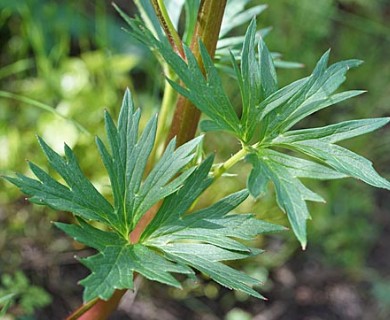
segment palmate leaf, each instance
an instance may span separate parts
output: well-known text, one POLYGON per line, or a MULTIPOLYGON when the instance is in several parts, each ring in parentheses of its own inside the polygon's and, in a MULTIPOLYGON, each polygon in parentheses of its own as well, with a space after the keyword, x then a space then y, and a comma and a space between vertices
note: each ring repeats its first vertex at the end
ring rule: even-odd
POLYGON ((112 154, 111 156, 101 141, 97 139, 99 150, 110 177, 115 201, 115 209, 127 233, 132 230, 144 213, 156 202, 177 190, 185 179, 190 174, 192 169, 188 170, 178 177, 172 179, 180 170, 190 162, 193 157, 193 151, 200 142, 201 137, 187 143, 175 150, 175 139, 170 142, 160 160, 142 183, 142 179, 148 158, 152 150, 156 132, 156 117, 152 118, 146 126, 141 136, 137 142, 140 115, 139 111, 133 111, 133 106, 129 91, 127 91, 120 114, 118 128, 116 128, 110 116, 106 112, 106 130, 112 154))
POLYGON ((327 68, 327 64, 329 57, 329 51, 322 56, 311 76, 300 80, 287 87, 276 92, 260 103, 257 109, 259 110, 258 119, 262 126, 262 131, 260 139, 266 139, 274 138, 278 135, 285 132, 302 119, 313 113, 347 99, 356 96, 366 91, 356 90, 342 93, 334 94, 335 91, 346 79, 345 75, 348 70, 361 64, 361 60, 350 60, 338 62, 327 68))
POLYGON ((70 211, 84 219, 98 221, 106 223, 115 228, 116 219, 111 204, 102 196, 98 192, 88 180, 83 176, 72 152, 66 145, 66 158, 64 159, 52 150, 43 140, 38 138, 44 152, 53 168, 64 178, 68 185, 68 187, 58 182, 44 171, 34 164, 29 162, 30 168, 35 175, 39 180, 33 179, 20 174, 15 177, 4 177, 9 181, 20 188, 22 192, 30 196, 29 200, 34 203, 41 205, 46 205, 57 210, 70 211))
POLYGON ((98 254, 81 260, 83 264, 92 270, 92 274, 80 282, 85 287, 84 296, 84 301, 89 301, 97 297, 106 300, 110 298, 116 289, 124 289, 133 288, 133 272, 137 272, 149 279, 173 286, 177 287, 181 287, 180 283, 169 273, 181 273, 188 274, 193 272, 190 269, 182 265, 173 263, 169 261, 145 246, 140 244, 132 245, 128 244, 120 245, 113 245, 107 244, 103 250, 98 254))
POLYGON ((167 198, 165 200, 152 223, 148 226, 141 238, 143 244, 154 248, 164 253, 164 255, 177 262, 187 265, 204 273, 223 286, 243 291, 256 297, 262 296, 252 289, 252 285, 258 285, 259 281, 237 271, 221 263, 222 261, 240 259, 261 253, 261 250, 248 247, 238 240, 251 240, 259 234, 284 230, 282 227, 258 220, 252 214, 230 214, 232 210, 248 197, 248 192, 244 190, 228 196, 209 207, 187 214, 192 204, 212 181, 207 174, 211 167, 213 158, 209 156, 191 175, 185 182, 182 188, 167 198))
POLYGON ((282 227, 258 220, 252 214, 230 214, 233 209, 248 197, 248 192, 244 190, 231 195, 209 207, 189 214, 185 214, 191 204, 209 184, 209 179, 205 173, 210 169, 211 161, 207 159, 189 178, 184 184, 181 190, 167 198, 157 214, 155 220, 149 225, 142 238, 144 244, 163 252, 166 256, 175 261, 187 265, 204 273, 223 286, 243 291, 260 299, 261 295, 251 287, 260 283, 259 281, 237 271, 221 263, 222 261, 240 259, 261 253, 261 250, 248 247, 237 240, 252 240, 256 235, 269 232, 282 231, 282 227), (186 193, 186 200, 182 203, 178 204, 184 192, 186 193))
POLYGON ((318 164, 302 159, 289 156, 270 150, 262 150, 256 155, 252 154, 248 157, 254 168, 248 178, 248 186, 251 194, 257 197, 266 191, 265 188, 268 182, 272 181, 276 191, 277 201, 279 206, 287 215, 293 230, 298 239, 304 248, 306 245, 306 220, 310 218, 306 202, 307 201, 325 202, 320 196, 310 190, 301 183, 298 177, 317 178, 316 174, 326 178, 339 178, 344 176, 318 164), (302 168, 301 165, 307 165, 302 168))
POLYGON ((243 115, 241 122, 245 136, 243 142, 251 140, 256 129, 260 127, 258 141, 247 158, 254 166, 248 178, 248 189, 253 196, 257 197, 266 191, 267 184, 271 181, 275 188, 278 205, 287 214, 293 230, 304 248, 306 244, 306 221, 310 216, 305 201, 322 201, 322 198, 306 188, 298 178, 327 179, 354 177, 374 186, 389 189, 390 183, 381 177, 373 168, 371 162, 352 152, 333 143, 373 131, 388 123, 390 119, 369 119, 348 121, 326 127, 288 131, 297 123, 304 118, 322 109, 364 93, 362 90, 354 90, 338 93, 334 93, 345 80, 345 75, 348 70, 361 64, 360 60, 347 60, 336 63, 328 67, 329 51, 322 56, 311 76, 297 81, 278 90, 274 66, 270 62, 268 50, 261 49, 262 42, 260 38, 259 56, 262 57, 257 66, 254 57, 253 39, 255 27, 249 25, 245 42, 249 44, 243 48, 243 60, 240 69, 236 66, 243 103, 243 115), (310 156, 314 161, 299 158, 272 150, 273 147, 290 149, 310 156))
POLYGON ((200 142, 201 137, 187 143, 175 150, 175 140, 171 141, 160 160, 142 183, 142 179, 148 158, 152 150, 155 138, 157 121, 155 116, 149 121, 140 137, 138 138, 140 111, 134 109, 130 93, 126 91, 117 128, 107 111, 105 115, 106 130, 111 153, 107 149, 101 140, 97 138, 97 145, 110 178, 114 200, 114 206, 109 203, 83 174, 71 149, 65 145, 65 159, 54 151, 39 137, 40 144, 51 166, 66 182, 67 186, 58 182, 33 163, 29 163, 31 169, 39 181, 20 175, 5 178, 19 187, 30 197, 30 201, 39 204, 44 204, 58 210, 69 211, 85 220, 93 220, 105 223, 109 227, 119 232, 125 238, 146 211, 154 204, 177 190, 193 169, 187 169, 182 175, 176 176, 191 160, 194 156, 193 151, 200 142))
POLYGON ((264 192, 268 181, 272 181, 276 189, 278 204, 287 214, 296 236, 306 246, 306 221, 309 217, 305 200, 319 201, 320 197, 309 190, 300 182, 299 178, 328 179, 342 178, 348 176, 360 179, 372 185, 387 188, 388 182, 377 174, 369 161, 345 149, 332 144, 337 141, 375 130, 385 124, 388 120, 368 119, 320 128, 290 131, 293 126, 306 117, 318 111, 366 92, 361 90, 353 90, 340 93, 336 91, 345 80, 347 71, 361 64, 360 60, 351 59, 328 66, 329 50, 322 56, 311 75, 279 89, 272 56, 261 38, 257 39, 256 25, 254 19, 250 24, 244 38, 240 66, 232 53, 231 60, 241 94, 242 106, 242 118, 237 116, 231 103, 223 90, 222 83, 214 65, 203 46, 201 45, 203 63, 206 71, 206 78, 202 73, 192 54, 186 49, 188 63, 184 62, 163 40, 158 41, 153 37, 145 36, 142 25, 132 19, 129 23, 133 32, 137 33, 139 40, 158 50, 163 58, 176 73, 184 86, 170 80, 174 89, 190 100, 211 119, 201 122, 201 129, 205 131, 225 130, 235 135, 253 156, 252 161, 254 167, 248 178, 248 188, 255 198, 264 192), (283 155, 265 154, 265 150, 271 150, 275 148, 285 148, 303 153, 311 157, 313 161, 283 155), (299 168, 298 164, 315 169, 312 173, 299 168), (296 165, 292 164, 297 159, 296 165), (351 166, 347 167, 350 160, 351 166))
POLYGON ((257 153, 248 157, 254 166, 248 180, 248 187, 254 197, 265 191, 265 187, 268 181, 273 181, 279 206, 287 213, 290 222, 296 235, 304 248, 306 244, 306 220, 310 217, 304 200, 316 201, 315 197, 308 198, 307 190, 297 178, 302 177, 320 179, 330 179, 346 177, 354 177, 374 186, 389 189, 390 183, 379 175, 373 168, 370 161, 352 152, 333 143, 376 130, 389 122, 388 118, 345 121, 341 123, 320 128, 316 128, 288 131, 294 124, 312 113, 365 92, 356 90, 339 93, 333 93, 345 79, 345 74, 349 68, 359 65, 361 62, 357 60, 347 60, 327 67, 329 51, 320 60, 311 76, 297 81, 292 84, 273 93, 260 103, 257 108, 259 124, 261 129, 260 142, 256 145, 257 153), (306 154, 326 166, 317 167, 313 173, 301 172, 314 169, 314 162, 280 154, 270 149, 274 147, 285 148, 306 154))
POLYGON ((172 274, 192 275, 195 269, 206 274, 222 285, 245 292, 259 298, 263 297, 251 287, 259 281, 223 264, 223 261, 241 259, 263 252, 243 244, 240 240, 251 240, 259 234, 283 230, 282 227, 258 220, 252 214, 234 214, 230 212, 249 196, 246 190, 230 195, 207 208, 188 214, 191 206, 212 181, 209 174, 214 158, 209 156, 198 168, 187 168, 202 137, 196 138, 175 150, 175 139, 169 143, 160 159, 143 179, 148 158, 153 147, 156 131, 156 116, 150 119, 143 131, 139 134, 140 111, 135 109, 128 90, 124 97, 117 126, 106 111, 105 120, 108 147, 97 137, 96 142, 104 165, 110 178, 114 204, 110 204, 83 175, 73 152, 66 145, 64 158, 57 154, 40 138, 40 143, 51 165, 65 181, 66 185, 58 182, 37 166, 30 162, 30 167, 38 180, 20 175, 6 178, 29 195, 32 202, 48 205, 58 210, 71 211, 77 216, 77 224, 54 223, 57 227, 76 240, 98 251, 95 255, 82 259, 82 263, 91 270, 91 274, 80 282, 85 288, 83 297, 85 302, 98 298, 108 300, 116 289, 132 289, 134 271, 148 279, 176 287, 181 286, 172 274), (129 241, 129 234, 146 211, 159 200, 163 200, 154 220, 149 224, 141 236, 139 243, 134 244, 129 241))
POLYGON ((98 297, 107 299, 116 288, 132 288, 132 273, 136 271, 153 280, 178 285, 168 272, 190 272, 188 268, 168 261, 146 248, 129 245, 128 235, 142 216, 150 207, 160 200, 177 191, 194 169, 184 169, 194 157, 194 151, 202 137, 197 138, 175 149, 175 139, 170 142, 161 158, 142 182, 147 161, 154 144, 156 129, 156 117, 152 118, 146 125, 143 131, 139 136, 140 111, 134 109, 129 90, 124 97, 117 127, 107 112, 104 116, 110 152, 98 137, 97 145, 111 181, 114 204, 110 204, 83 174, 72 150, 65 144, 65 158, 55 152, 39 137, 39 142, 51 166, 63 179, 66 185, 57 181, 33 163, 28 163, 37 180, 19 174, 15 177, 4 177, 17 186, 30 197, 30 201, 42 205, 47 205, 58 210, 69 211, 79 217, 78 224, 72 225, 57 223, 58 227, 76 240, 96 249, 100 252, 95 256, 87 259, 83 262, 91 269, 92 274, 82 282, 86 287, 84 298, 88 300, 98 297), (91 224, 94 220, 104 225, 103 229, 98 229, 91 224), (153 273, 153 263, 157 263, 158 267, 153 273))

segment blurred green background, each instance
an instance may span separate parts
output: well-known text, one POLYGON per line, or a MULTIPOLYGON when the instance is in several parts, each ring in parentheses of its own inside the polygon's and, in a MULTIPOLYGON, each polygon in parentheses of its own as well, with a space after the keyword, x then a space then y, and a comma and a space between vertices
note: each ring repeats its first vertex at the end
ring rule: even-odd
MULTIPOLYGON (((121 30, 124 25, 108 1, 0 0, 0 174, 10 174, 15 171, 29 174, 25 159, 46 166, 35 137, 40 134, 56 151, 61 152, 64 142, 74 148, 83 169, 99 189, 105 191, 108 181, 93 145, 95 136, 103 133, 103 110, 107 109, 116 118, 124 90, 128 86, 133 92, 136 105, 143 109, 143 119, 158 111, 163 83, 162 72, 150 53, 121 30)), ((390 196, 385 191, 375 190, 357 181, 344 180, 318 184, 314 186, 327 201, 327 205, 311 205, 312 220, 309 224, 309 248, 303 253, 291 233, 259 239, 259 246, 266 247, 268 252, 258 258, 242 262, 238 267, 266 282, 262 289, 270 301, 262 302, 225 289, 201 276, 198 282, 186 281, 182 291, 144 281, 134 302, 128 297, 112 319, 226 319, 230 320, 263 319, 388 319, 390 315, 390 252, 387 247, 390 242, 390 196)), ((282 85, 309 74, 318 59, 328 48, 332 48, 331 61, 355 58, 364 60, 366 64, 349 73, 344 88, 369 90, 367 94, 316 114, 299 126, 319 126, 354 118, 390 116, 390 0, 331 0, 267 1, 252 1, 252 4, 267 3, 270 7, 257 18, 259 28, 272 26, 273 30, 265 39, 271 51, 282 53, 284 60, 301 62, 305 67, 298 69, 279 69, 278 76, 282 85)), ((0 179, 0 298, 13 293, 13 302, 6 319, 61 319, 81 302, 81 287, 75 284, 89 272, 73 258, 90 254, 89 249, 82 247, 53 228, 50 221, 71 221, 70 215, 30 205, 16 188, 0 179)), ((348 147, 373 161, 377 170, 389 180, 390 176, 390 131, 388 127, 374 133, 348 141, 348 147)), ((248 200, 241 209, 256 213, 260 218, 287 225, 285 217, 277 208, 273 195, 269 194, 258 202, 248 200)), ((243 166, 236 168, 239 178, 220 181, 201 203, 209 203, 225 194, 227 190, 237 190, 245 184, 243 166)), ((220 158, 229 155, 234 149, 229 138, 222 135, 206 136, 207 150, 219 152, 220 158)), ((131 1, 115 1, 131 15, 136 11, 131 1)), ((225 83, 233 98, 239 93, 227 76, 225 83)), ((241 35, 245 29, 235 31, 241 35)))

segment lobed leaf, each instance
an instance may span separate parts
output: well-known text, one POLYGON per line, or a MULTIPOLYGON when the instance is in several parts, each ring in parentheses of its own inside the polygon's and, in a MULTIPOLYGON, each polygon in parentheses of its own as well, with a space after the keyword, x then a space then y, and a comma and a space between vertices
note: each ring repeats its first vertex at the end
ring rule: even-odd
POLYGON ((129 25, 131 29, 131 34, 138 40, 159 53, 169 66, 178 76, 183 83, 183 86, 170 79, 167 80, 177 92, 190 100, 198 108, 207 115, 220 127, 238 136, 240 131, 239 125, 239 121, 232 105, 223 88, 221 80, 213 63, 204 46, 200 42, 200 51, 206 72, 206 78, 203 74, 197 60, 189 48, 184 45, 187 63, 179 56, 174 52, 167 39, 156 39, 150 31, 148 31, 141 21, 127 17, 126 21, 129 25))
MULTIPOLYGON (((15 177, 4 177, 9 181, 21 189, 21 191, 30 196, 29 200, 33 203, 41 205, 47 205, 54 209, 64 211, 69 211, 87 220, 93 220, 115 225, 115 219, 111 205, 99 194, 89 181, 78 172, 72 177, 70 171, 69 166, 74 166, 76 161, 74 157, 71 164, 70 164, 63 159, 45 144, 45 148, 46 152, 50 152, 50 156, 56 163, 56 168, 62 172, 61 176, 65 176, 68 183, 74 187, 70 188, 58 182, 45 172, 33 163, 29 162, 30 168, 39 180, 32 179, 20 174, 15 177), (88 194, 92 189, 97 192, 92 192, 88 194)), ((40 140, 42 145, 44 142, 40 140)))
POLYGON ((177 287, 181 287, 179 282, 170 274, 171 272, 189 274, 191 270, 181 265, 170 262, 146 247, 140 244, 133 245, 125 244, 123 245, 109 245, 102 251, 96 255, 81 260, 81 262, 89 268, 92 272, 89 276, 80 282, 85 288, 83 297, 84 301, 89 301, 96 298, 100 298, 104 300, 108 300, 116 289, 133 289, 133 272, 137 272, 149 279, 177 287))
POLYGON ((380 176, 373 167, 371 162, 365 158, 345 148, 319 140, 308 140, 304 141, 301 141, 289 144, 289 147, 293 148, 325 163, 329 166, 340 172, 363 181, 373 186, 390 190, 390 182, 380 176))
POLYGON ((209 156, 186 180, 180 189, 165 199, 162 205, 158 211, 155 217, 147 227, 143 234, 141 239, 144 239, 148 237, 158 229, 166 225, 171 224, 180 219, 182 215, 189 210, 192 205, 209 185, 210 185, 213 180, 207 176, 211 168, 214 158, 213 156, 209 156))
POLYGON ((271 149, 266 149, 261 152, 263 157, 273 162, 286 168, 290 174, 294 177, 301 178, 309 178, 313 179, 324 180, 344 178, 348 176, 348 175, 339 172, 327 166, 322 165, 318 163, 300 158, 290 155, 279 152, 271 149))
MULTIPOLYGON (((215 281, 228 288, 238 290, 258 298, 262 299, 265 298, 251 287, 257 285, 261 282, 221 263, 210 259, 209 248, 206 251, 204 245, 196 246, 198 245, 186 245, 172 244, 164 247, 164 252, 174 259, 190 266, 211 277, 215 281)), ((231 259, 231 252, 219 249, 217 254, 211 255, 223 260, 227 259, 231 259)), ((212 252, 216 253, 214 248, 212 252)))
MULTIPOLYGON (((156 248, 175 261, 186 264, 208 275, 214 280, 227 287, 243 291, 257 297, 261 296, 250 287, 258 282, 257 281, 218 262, 220 261, 240 259, 261 253, 262 251, 246 246, 237 240, 251 240, 259 234, 284 230, 282 227, 258 220, 252 214, 229 214, 229 212, 245 200, 248 196, 248 192, 244 190, 226 197, 209 207, 192 213, 184 215, 184 208, 189 206, 192 202, 190 194, 184 206, 180 206, 181 217, 172 212, 173 219, 158 220, 159 212, 156 217, 160 224, 156 229, 145 238, 144 244, 156 248)), ((209 165, 205 162, 190 178, 192 182, 207 185, 208 181, 203 171, 209 165)), ((178 201, 182 191, 190 191, 189 186, 185 184, 179 192, 166 200, 171 205, 178 201)), ((192 186, 196 197, 202 192, 202 187, 192 186)), ((162 205, 161 211, 167 216, 169 206, 162 205)))
POLYGON ((312 140, 319 139, 322 141, 332 143, 352 138, 378 129, 390 122, 390 118, 372 118, 370 119, 366 119, 345 121, 340 123, 318 128, 313 128, 289 131, 273 140, 273 143, 287 144, 307 140, 312 140))
MULTIPOLYGON (((307 206, 305 201, 325 202, 320 196, 310 190, 301 183, 297 177, 301 176, 312 177, 315 171, 319 171, 325 178, 328 175, 333 178, 338 174, 325 167, 308 162, 312 166, 304 169, 300 168, 298 162, 296 166, 291 165, 292 158, 281 157, 278 153, 268 150, 262 150, 257 154, 252 154, 247 158, 253 164, 253 169, 248 179, 248 188, 252 195, 256 197, 265 192, 265 188, 268 182, 272 181, 276 192, 277 201, 279 206, 287 215, 293 230, 297 238, 301 243, 302 247, 305 248, 307 242, 306 235, 306 220, 310 218, 307 206), (279 162, 274 160, 279 159, 279 162)), ((302 164, 307 162, 302 159, 297 159, 302 164)))
POLYGON ((361 64, 361 60, 348 60, 339 62, 327 67, 329 55, 329 50, 322 57, 310 77, 302 79, 285 88, 269 97, 269 101, 265 100, 259 108, 259 118, 263 125, 261 138, 267 137, 274 138, 278 135, 285 132, 296 123, 305 117, 315 112, 351 97, 358 95, 365 91, 353 91, 340 94, 332 94, 346 79, 345 75, 348 70, 361 64), (277 99, 274 97, 282 97, 277 99))
POLYGON ((74 224, 70 224, 55 222, 55 226, 60 229, 75 240, 86 245, 86 246, 97 249, 99 251, 103 251, 107 245, 122 245, 126 244, 126 240, 121 237, 117 233, 105 230, 101 230, 92 226, 81 219, 78 219, 78 225, 74 224))

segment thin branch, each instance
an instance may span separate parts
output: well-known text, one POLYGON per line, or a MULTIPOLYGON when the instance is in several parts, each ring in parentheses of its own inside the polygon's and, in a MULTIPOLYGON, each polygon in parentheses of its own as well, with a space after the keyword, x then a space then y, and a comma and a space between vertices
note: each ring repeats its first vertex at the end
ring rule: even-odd
POLYGON ((166 8, 163 0, 151 0, 152 4, 155 10, 155 12, 167 37, 171 45, 178 54, 185 60, 185 55, 183 47, 182 42, 170 18, 166 8))

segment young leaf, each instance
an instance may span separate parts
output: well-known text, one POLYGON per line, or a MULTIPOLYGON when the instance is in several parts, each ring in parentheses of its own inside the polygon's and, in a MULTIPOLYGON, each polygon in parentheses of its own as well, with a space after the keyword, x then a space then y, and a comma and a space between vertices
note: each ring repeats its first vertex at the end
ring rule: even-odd
POLYGON ((310 201, 325 202, 322 198, 304 186, 296 177, 304 175, 311 176, 311 173, 302 173, 302 171, 291 170, 290 167, 285 167, 283 163, 278 163, 272 159, 272 154, 259 152, 257 158, 253 153, 249 158, 254 168, 248 181, 248 188, 255 197, 264 192, 266 184, 270 181, 272 181, 276 192, 277 200, 279 207, 286 213, 296 236, 301 243, 304 249, 307 243, 306 234, 306 221, 310 216, 305 201, 310 201))
POLYGON ((289 144, 290 147, 293 148, 325 163, 336 170, 349 176, 359 179, 373 186, 390 190, 390 182, 380 176, 374 169, 370 161, 340 146, 318 140, 308 140, 289 144))
MULTIPOLYGON (((355 96, 365 91, 353 91, 340 94, 333 94, 336 89, 345 81, 345 75, 348 70, 362 63, 358 60, 348 60, 336 63, 329 67, 327 65, 329 54, 329 50, 323 56, 318 63, 311 76, 302 80, 291 87, 282 89, 282 92, 287 91, 294 94, 282 99, 277 99, 275 104, 275 97, 270 95, 269 101, 265 100, 259 108, 258 118, 263 124, 262 134, 261 138, 274 138, 281 133, 286 131, 303 118, 315 112, 351 97, 355 96), (272 102, 272 106, 268 106, 272 102)), ((276 91, 276 96, 284 96, 277 92, 276 91)))
MULTIPOLYGON (((189 48, 184 45, 187 63, 179 56, 174 52, 167 39, 158 40, 153 35, 144 25, 140 20, 132 19, 126 16, 126 20, 130 27, 132 36, 152 49, 158 52, 166 62, 179 77, 185 86, 181 85, 170 79, 167 79, 177 92, 187 98, 199 108, 203 112, 210 117, 213 122, 218 126, 240 137, 240 131, 239 120, 230 101, 225 92, 221 80, 213 63, 204 46, 200 42, 200 50, 205 68, 206 72, 206 77, 204 76, 198 63, 195 57, 189 48)), ((126 15, 121 10, 122 15, 126 15)))
POLYGON ((256 39, 256 23, 254 18, 250 24, 246 33, 242 51, 241 68, 240 72, 236 66, 235 60, 232 56, 232 63, 236 72, 242 99, 242 110, 241 125, 243 128, 243 133, 242 138, 245 142, 249 141, 252 137, 257 124, 256 117, 258 112, 256 108, 259 102, 265 99, 277 90, 277 85, 276 72, 274 67, 273 60, 263 40, 260 38, 258 45, 258 58, 257 60, 255 47, 256 39))
POLYGON ((287 144, 300 141, 320 139, 325 142, 333 143, 355 137, 378 129, 390 122, 390 118, 372 118, 370 119, 366 119, 345 121, 337 124, 329 125, 324 127, 296 130, 289 131, 273 140, 273 143, 287 144))

